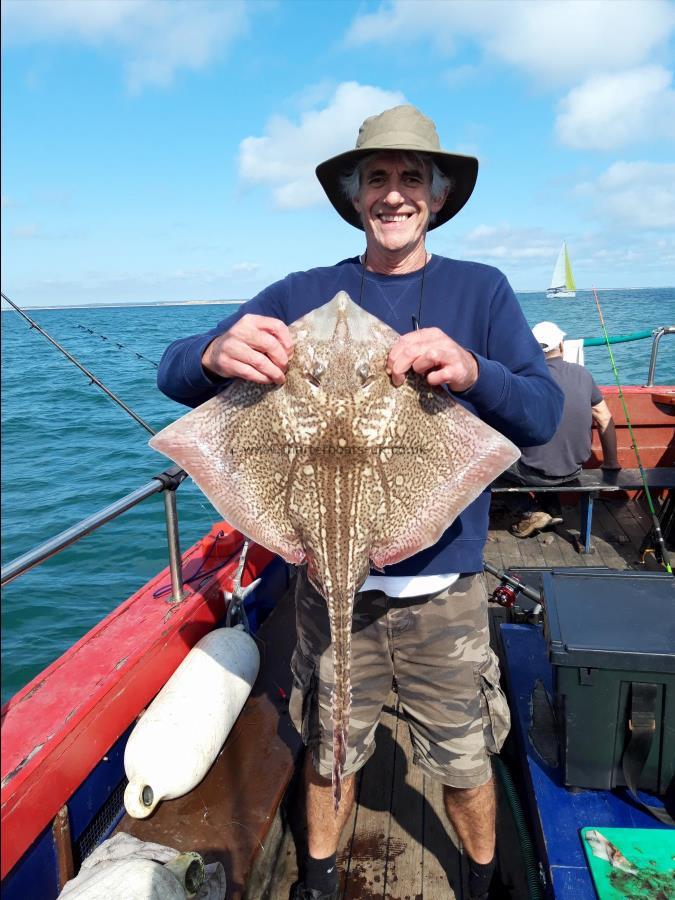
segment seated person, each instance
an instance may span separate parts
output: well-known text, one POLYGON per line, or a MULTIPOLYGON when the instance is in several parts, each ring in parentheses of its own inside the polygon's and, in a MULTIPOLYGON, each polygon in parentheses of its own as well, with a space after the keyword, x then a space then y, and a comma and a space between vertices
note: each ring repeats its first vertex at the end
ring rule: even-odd
MULTIPOLYGON (((602 468, 615 470, 619 469, 615 426, 609 409, 591 373, 582 366, 563 360, 563 341, 565 334, 554 322, 544 321, 535 325, 532 331, 543 350, 549 372, 562 390, 565 398, 562 419, 554 437, 546 444, 522 449, 522 456, 504 473, 504 477, 520 484, 549 485, 563 484, 575 478, 591 454, 592 422, 598 427, 603 456, 602 468)), ((530 510, 512 530, 517 537, 527 537, 543 528, 562 522, 557 494, 541 494, 543 510, 530 510)))

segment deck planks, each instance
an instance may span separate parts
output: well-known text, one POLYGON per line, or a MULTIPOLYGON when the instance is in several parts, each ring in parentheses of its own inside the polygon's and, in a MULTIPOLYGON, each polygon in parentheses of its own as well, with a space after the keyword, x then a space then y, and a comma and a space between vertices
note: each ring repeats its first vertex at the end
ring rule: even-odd
POLYGON ((501 570, 513 566, 520 566, 524 564, 518 545, 519 541, 510 531, 510 525, 516 521, 517 517, 509 508, 505 506, 503 500, 496 502, 493 496, 493 506, 491 510, 490 525, 487 542, 484 551, 484 559, 501 570))
POLYGON ((536 536, 526 539, 513 538, 519 541, 519 549, 520 555, 523 561, 523 565, 527 567, 546 567, 547 563, 541 548, 536 536))
MULTIPOLYGON (((394 737, 397 747, 393 777, 387 850, 385 893, 387 900, 404 900, 422 895, 424 874, 423 843, 424 803, 424 777, 420 768, 412 763, 412 747, 408 726, 402 717, 396 716, 394 737)), ((397 713, 399 707, 396 696, 389 699, 395 702, 397 713)))
POLYGON ((426 776, 413 762, 409 731, 404 719, 396 715, 396 695, 391 695, 378 729, 376 751, 364 769, 358 797, 353 832, 348 835, 339 855, 343 859, 349 853, 349 864, 345 879, 344 900, 361 900, 378 897, 388 900, 408 900, 415 898, 434 900, 462 898, 460 860, 456 837, 444 813, 441 785, 426 776), (454 893, 453 886, 459 886, 459 893, 454 893))
POLYGON ((638 560, 638 549, 644 535, 643 530, 632 521, 629 526, 632 536, 627 533, 626 529, 611 511, 612 504, 607 503, 601 506, 597 511, 597 527, 602 537, 599 543, 599 550, 604 558, 610 560, 607 564, 615 568, 623 568, 628 567, 629 563, 625 556, 630 555, 633 562, 638 560), (638 542, 636 546, 630 546, 634 542, 638 542))
POLYGON ((355 824, 348 848, 343 845, 338 849, 340 858, 348 853, 349 860, 347 877, 343 896, 344 900, 359 900, 362 896, 383 897, 386 882, 388 842, 389 836, 393 778, 398 747, 394 738, 396 727, 396 717, 385 711, 376 734, 376 750, 364 768, 358 791, 355 824))
POLYGON ((546 566, 554 568, 566 565, 566 557, 563 551, 566 541, 562 538, 552 529, 542 534, 538 535, 536 539, 541 548, 541 551, 545 561, 546 566))
POLYGON ((556 545, 562 559, 562 566, 582 566, 588 564, 589 557, 580 554, 576 548, 579 534, 578 524, 579 516, 578 508, 562 506, 563 523, 555 528, 555 535, 556 545))
POLYGON ((606 511, 614 520, 623 546, 627 549, 631 549, 636 560, 644 538, 651 530, 651 516, 648 509, 646 498, 640 501, 607 503, 605 507, 606 511))

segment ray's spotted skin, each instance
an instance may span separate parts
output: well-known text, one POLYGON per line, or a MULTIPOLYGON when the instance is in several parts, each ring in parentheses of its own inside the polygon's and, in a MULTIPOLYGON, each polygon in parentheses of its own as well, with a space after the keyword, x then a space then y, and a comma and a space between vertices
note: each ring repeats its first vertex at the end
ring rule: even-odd
POLYGON ((331 701, 333 724, 333 794, 337 810, 348 738, 351 699, 350 666, 353 601, 372 564, 378 569, 407 558, 435 543, 450 524, 520 453, 511 442, 459 405, 446 390, 430 388, 423 376, 411 373, 402 387, 394 388, 385 368, 388 353, 399 334, 339 293, 329 302, 296 321, 290 328, 295 343, 284 385, 261 385, 248 381, 235 381, 224 391, 155 435, 149 444, 185 468, 225 520, 251 538, 296 565, 306 563, 309 580, 327 601, 335 679, 331 701))

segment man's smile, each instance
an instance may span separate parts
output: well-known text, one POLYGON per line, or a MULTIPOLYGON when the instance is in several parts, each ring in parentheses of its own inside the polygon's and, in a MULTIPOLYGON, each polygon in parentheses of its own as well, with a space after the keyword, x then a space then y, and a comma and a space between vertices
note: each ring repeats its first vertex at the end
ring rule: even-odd
POLYGON ((395 223, 407 221, 413 213, 400 213, 394 214, 378 213, 377 216, 382 222, 387 223, 395 223))

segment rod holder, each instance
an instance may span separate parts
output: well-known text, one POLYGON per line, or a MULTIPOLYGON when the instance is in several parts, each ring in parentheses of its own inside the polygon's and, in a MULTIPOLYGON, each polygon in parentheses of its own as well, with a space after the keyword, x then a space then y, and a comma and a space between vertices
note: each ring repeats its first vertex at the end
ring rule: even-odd
POLYGON ((184 598, 182 568, 182 557, 180 549, 176 495, 175 489, 168 488, 163 491, 164 500, 170 570, 172 591, 166 602, 172 604, 181 602, 184 598))

